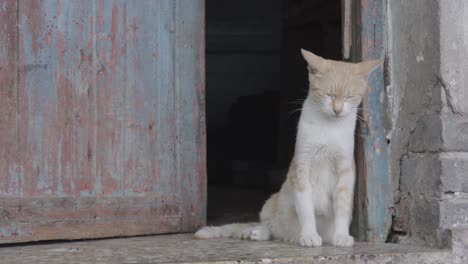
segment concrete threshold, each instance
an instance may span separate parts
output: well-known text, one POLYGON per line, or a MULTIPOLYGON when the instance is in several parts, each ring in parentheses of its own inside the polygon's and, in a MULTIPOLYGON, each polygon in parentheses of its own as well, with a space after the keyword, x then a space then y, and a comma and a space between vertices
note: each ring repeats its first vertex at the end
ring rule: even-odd
POLYGON ((9 246, 0 248, 0 263, 5 264, 33 264, 46 263, 50 264, 67 263, 73 264, 86 263, 223 263, 313 263, 342 264, 353 263, 414 264, 432 264, 451 263, 451 253, 447 250, 439 250, 406 245, 358 243, 353 248, 339 248, 328 246, 317 248, 303 248, 298 246, 275 241, 259 242, 230 239, 196 240, 189 234, 181 234, 177 235, 164 235, 72 242, 9 246))

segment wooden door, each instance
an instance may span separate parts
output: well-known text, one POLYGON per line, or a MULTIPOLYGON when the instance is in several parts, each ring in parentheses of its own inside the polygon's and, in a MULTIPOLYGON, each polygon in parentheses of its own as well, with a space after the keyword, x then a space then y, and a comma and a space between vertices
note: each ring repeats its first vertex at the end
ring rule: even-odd
MULTIPOLYGON (((353 234, 359 241, 380 242, 385 242, 391 225, 392 189, 388 164, 388 142, 386 138, 384 110, 384 98, 386 94, 384 84, 384 65, 372 73, 368 79, 368 90, 362 104, 362 117, 359 121, 356 136, 356 169, 357 175, 352 230, 353 234)), ((385 54, 385 0, 342 0, 343 20, 343 53, 344 59, 356 62, 384 58, 385 54)))
POLYGON ((204 91, 204 0, 0 0, 0 243, 54 239, 75 239, 191 231, 205 223, 206 198, 204 91))

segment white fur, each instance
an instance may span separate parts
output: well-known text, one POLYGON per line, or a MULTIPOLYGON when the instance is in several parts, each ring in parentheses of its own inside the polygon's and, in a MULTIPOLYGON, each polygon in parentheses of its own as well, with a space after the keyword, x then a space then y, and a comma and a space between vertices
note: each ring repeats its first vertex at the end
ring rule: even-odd
POLYGON ((249 230, 257 224, 255 223, 235 223, 233 224, 229 224, 218 227, 205 227, 199 230, 195 234, 195 238, 200 239, 218 238, 225 237, 239 238, 243 238, 243 233, 247 230, 249 230))

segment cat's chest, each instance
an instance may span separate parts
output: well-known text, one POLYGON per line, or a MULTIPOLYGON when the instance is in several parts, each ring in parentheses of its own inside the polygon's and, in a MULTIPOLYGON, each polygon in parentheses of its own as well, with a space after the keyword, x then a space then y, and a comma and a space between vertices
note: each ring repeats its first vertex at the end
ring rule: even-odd
POLYGON ((311 165, 309 180, 312 190, 312 194, 316 212, 317 214, 328 215, 332 207, 331 200, 332 202, 332 195, 336 187, 338 179, 336 171, 337 157, 338 155, 335 150, 324 147, 319 149, 319 155, 311 156, 309 161, 311 165))
POLYGON ((348 155, 353 152, 354 146, 354 137, 353 130, 346 127, 331 127, 315 125, 304 125, 298 130, 297 145, 298 147, 306 150, 314 155, 321 154, 326 157, 332 158, 338 155, 348 155))

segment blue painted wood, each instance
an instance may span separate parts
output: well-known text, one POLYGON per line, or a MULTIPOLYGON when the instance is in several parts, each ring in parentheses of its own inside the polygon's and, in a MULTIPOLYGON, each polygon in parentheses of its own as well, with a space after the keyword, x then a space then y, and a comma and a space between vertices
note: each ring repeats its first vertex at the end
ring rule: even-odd
POLYGON ((27 0, 0 0, 0 34, 8 37, 0 39, 0 111, 4 113, 0 117, 0 197, 0 243, 54 239, 92 238, 187 231, 192 231, 205 223, 206 193, 204 89, 204 0, 27 0))
POLYGON ((94 29, 95 33, 94 52, 96 69, 95 84, 96 108, 94 114, 98 123, 96 129, 96 170, 95 174, 96 180, 96 194, 119 196, 123 194, 123 179, 125 171, 125 130, 126 126, 125 95, 127 87, 126 79, 126 67, 124 49, 126 42, 125 36, 128 32, 124 15, 127 1, 122 0, 92 1, 95 17, 94 29))
MULTIPOLYGON (((359 238, 373 242, 385 242, 391 222, 391 211, 392 191, 388 163, 388 146, 385 136, 383 104, 380 99, 384 97, 384 82, 383 67, 380 67, 369 76, 367 97, 363 100, 363 110, 364 122, 359 123, 358 158, 357 167, 358 177, 357 187, 358 201, 358 219, 361 223, 359 233, 359 238)), ((385 30, 384 23, 384 0, 359 0, 357 8, 357 19, 353 27, 357 33, 355 37, 355 46, 353 58, 358 61, 364 61, 383 58, 385 54, 384 39, 385 30)))
MULTIPOLYGON (((17 4, 16 0, 0 0, 0 98, 0 192, 0 196, 9 194, 10 195, 18 194, 19 175, 18 156, 18 131, 17 120, 18 116, 17 109, 17 64, 18 46, 16 41, 18 37, 17 22, 17 4)), ((7 234, 11 234, 13 223, 10 222, 3 230, 0 230, 0 237, 7 234)), ((4 221, 9 222, 6 218, 4 221)))
POLYGON ((125 82, 125 166, 123 189, 126 195, 151 192, 163 193, 167 195, 177 194, 177 187, 175 177, 175 141, 174 52, 174 1, 170 0, 155 1, 151 0, 143 0, 136 5, 126 2, 126 27, 124 64, 126 77, 125 82))
POLYGON ((176 167, 178 180, 181 187, 183 209, 182 214, 182 231, 191 231, 205 224, 206 219, 206 195, 207 191, 206 172, 206 143, 205 120, 205 75, 205 35, 204 31, 205 19, 205 0, 175 0, 175 6, 176 21, 175 26, 175 80, 176 102, 176 146, 177 160, 176 167))
POLYGON ((24 197, 50 195, 60 196, 77 195, 89 195, 93 193, 94 181, 90 176, 90 169, 93 159, 88 157, 88 151, 94 152, 93 146, 89 144, 93 136, 93 119, 89 111, 95 104, 90 98, 93 89, 92 50, 88 48, 88 37, 92 37, 90 19, 93 13, 91 7, 82 0, 62 5, 53 0, 34 1, 29 2, 19 1, 19 29, 21 33, 18 39, 20 48, 18 57, 19 63, 19 136, 19 152, 21 169, 19 191, 24 197))

